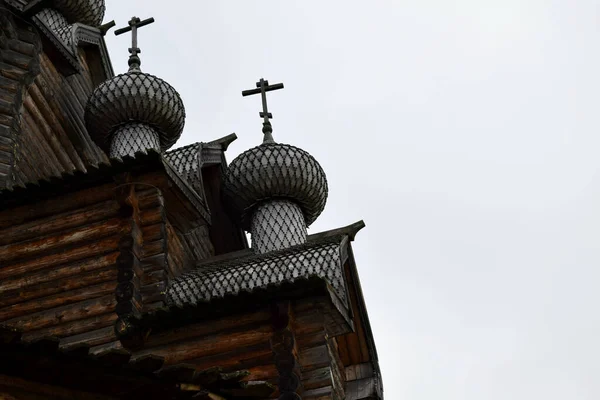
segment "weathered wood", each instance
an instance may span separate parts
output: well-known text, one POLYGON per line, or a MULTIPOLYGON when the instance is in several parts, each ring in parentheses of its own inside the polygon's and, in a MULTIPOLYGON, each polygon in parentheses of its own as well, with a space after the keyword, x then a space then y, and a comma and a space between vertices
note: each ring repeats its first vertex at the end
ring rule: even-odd
POLYGON ((117 216, 120 208, 117 202, 109 200, 85 207, 58 214, 2 229, 2 235, 0 238, 0 246, 12 243, 16 243, 43 235, 57 232, 108 219, 117 216))
POLYGON ((141 225, 144 226, 154 225, 159 223, 163 223, 165 219, 164 207, 162 206, 155 207, 146 209, 140 209, 140 214, 141 225))
POLYGON ((81 209, 87 206, 109 200, 114 199, 114 184, 107 184, 56 197, 38 202, 35 204, 30 204, 1 211, 0 218, 0 229, 6 229, 12 226, 22 224, 26 222, 63 213, 75 209, 81 209))
POLYGON ((146 355, 151 354, 163 357, 170 364, 183 362, 187 360, 195 359, 219 353, 223 353, 238 348, 245 347, 261 343, 268 342, 272 330, 270 326, 260 324, 252 327, 245 327, 241 331, 209 335, 199 338, 195 338, 157 347, 147 348, 134 354, 134 359, 146 355))
POLYGON ((240 332, 268 324, 270 320, 270 312, 267 308, 251 313, 229 315, 218 319, 207 322, 198 323, 156 334, 152 334, 148 339, 146 343, 147 347, 152 348, 159 347, 173 343, 185 341, 196 338, 200 338, 211 335, 217 335, 221 333, 227 334, 229 332, 240 332))
POLYGON ((50 251, 80 242, 83 242, 105 237, 114 234, 118 234, 123 228, 123 220, 120 218, 111 218, 111 219, 83 226, 68 232, 64 233, 46 235, 35 240, 16 244, 7 245, 0 247, 0 260, 8 261, 20 258, 31 258, 40 253, 50 251))
POLYGON ((114 310, 117 303, 113 295, 111 294, 105 296, 76 303, 16 318, 6 321, 7 326, 15 327, 24 331, 28 331, 37 330, 51 326, 75 321, 88 318, 93 316, 105 314, 114 310))
POLYGON ((301 350, 298 355, 299 361, 302 366, 303 371, 308 371, 328 366, 330 362, 329 358, 327 345, 323 345, 312 348, 306 349, 301 350))
POLYGON ((113 325, 107 327, 77 335, 63 338, 60 343, 60 348, 66 351, 71 350, 83 345, 88 346, 97 346, 115 341, 116 337, 113 325))
MULTIPOLYGON (((80 302, 88 299, 92 299, 109 294, 113 293, 116 285, 114 280, 97 285, 89 286, 79 289, 69 291, 23 303, 19 303, 11 306, 0 309, 0 321, 4 321, 13 318, 55 308, 61 306, 75 302, 80 302)), ((114 271, 109 271, 114 277, 114 271)))
MULTIPOLYGON (((195 359, 189 360, 187 362, 194 365, 200 370, 205 370, 217 366, 225 372, 229 372, 241 370, 247 370, 253 368, 272 364, 273 360, 273 356, 270 343, 265 342, 245 347, 238 347, 233 350, 195 359)), ((260 378, 253 377, 257 379, 262 379, 260 378)))
MULTIPOLYGON (((351 364, 359 364, 371 361, 370 360, 370 355, 367 343, 367 337, 364 330, 364 321, 362 321, 361 314, 355 311, 354 320, 354 324, 356 329, 356 333, 351 333, 346 335, 347 348, 350 356, 351 364)), ((349 298, 352 310, 359 310, 356 288, 354 286, 353 280, 349 278, 351 276, 349 263, 347 262, 344 267, 345 268, 346 280, 348 283, 348 288, 349 298)))
MULTIPOLYGON (((19 268, 13 267, 12 272, 17 276, 13 278, 8 278, 4 280, 0 280, 0 293, 9 299, 0 298, 0 306, 11 304, 10 299, 15 291, 19 293, 20 298, 26 300, 37 297, 38 292, 38 288, 41 294, 42 286, 30 290, 26 287, 41 285, 45 288, 53 285, 57 285, 57 289, 63 290, 63 282, 67 285, 72 281, 70 277, 74 275, 79 275, 75 279, 86 279, 97 274, 102 277, 102 273, 95 271, 102 270, 106 270, 106 268, 115 264, 118 256, 116 252, 94 256, 93 252, 89 252, 91 257, 83 260, 77 260, 56 266, 46 260, 46 264, 42 267, 54 267, 48 270, 37 271, 24 275, 20 275, 27 270, 26 265, 19 268)), ((116 239, 110 239, 109 244, 116 243, 116 239)), ((116 246, 110 250, 116 249, 116 246)))
POLYGON ((99 255, 105 255, 115 250, 119 241, 118 236, 114 235, 106 238, 89 242, 82 242, 79 246, 68 249, 64 251, 41 256, 39 258, 16 262, 0 269, 0 282, 4 279, 17 276, 21 274, 42 270, 52 266, 77 262, 83 259, 90 260, 99 255))
POLYGON ((113 312, 85 319, 57 325, 42 329, 25 333, 22 336, 25 342, 37 340, 37 339, 49 336, 56 336, 61 338, 75 335, 113 325, 117 318, 117 315, 113 312))

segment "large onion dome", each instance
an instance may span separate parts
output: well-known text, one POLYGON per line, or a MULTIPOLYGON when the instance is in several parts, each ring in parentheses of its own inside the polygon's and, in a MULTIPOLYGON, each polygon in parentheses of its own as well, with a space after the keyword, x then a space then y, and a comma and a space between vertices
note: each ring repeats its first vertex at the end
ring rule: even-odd
POLYGON ((178 93, 170 84, 155 76, 134 69, 124 74, 118 75, 102 84, 95 89, 88 102, 86 112, 86 124, 89 132, 97 143, 104 149, 108 149, 112 143, 115 132, 123 126, 133 123, 146 125, 155 130, 159 137, 161 150, 166 150, 172 146, 181 135, 185 122, 185 110, 184 105, 178 93))
POLYGON ((224 199, 229 208, 233 218, 237 220, 245 230, 249 230, 251 222, 252 215, 256 208, 266 201, 281 199, 291 200, 301 208, 307 227, 316 220, 325 207, 328 193, 328 187, 325 173, 318 162, 308 152, 296 147, 267 140, 262 144, 243 153, 231 162, 224 178, 224 199))
POLYGON ((53 0, 52 3, 53 7, 60 11, 70 23, 81 23, 96 27, 102 24, 105 12, 105 0, 53 0))

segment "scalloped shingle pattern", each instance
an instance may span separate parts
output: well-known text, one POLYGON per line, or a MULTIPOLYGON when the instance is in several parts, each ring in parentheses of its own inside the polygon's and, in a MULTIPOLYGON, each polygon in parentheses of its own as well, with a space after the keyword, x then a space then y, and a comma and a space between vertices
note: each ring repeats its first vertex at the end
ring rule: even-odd
POLYGON ((53 6, 61 12, 63 13, 67 20, 71 23, 81 23, 96 27, 102 24, 105 13, 105 0, 53 0, 53 6))
POLYGON ((332 287, 343 303, 347 304, 346 289, 343 276, 343 267, 341 263, 340 243, 326 242, 317 244, 299 246, 280 252, 267 254, 231 262, 219 263, 200 267, 177 278, 168 286, 166 293, 166 304, 179 306, 192 305, 243 292, 251 293, 257 290, 305 279, 316 277, 326 280, 332 287))
POLYGON ((273 200, 265 203, 259 206, 253 213, 251 229, 252 235, 252 248, 257 252, 262 254, 272 251, 279 250, 301 244, 306 242, 307 230, 303 214, 300 208, 296 203, 285 200, 273 200))
POLYGON ((37 15, 46 25, 51 31, 55 33, 58 38, 66 45, 70 47, 73 41, 72 34, 73 36, 73 27, 67 20, 61 12, 55 9, 45 8, 40 11, 37 15))
POLYGON ((135 154, 139 152, 146 153, 151 149, 160 152, 160 142, 158 133, 153 129, 146 125, 135 123, 130 123, 120 127, 115 134, 111 144, 110 155, 111 158, 118 158, 126 156, 135 156, 135 154))
POLYGON ((275 143, 264 143, 243 153, 232 161, 225 176, 223 193, 225 201, 232 214, 233 218, 238 220, 244 229, 249 230, 251 215, 256 206, 265 200, 281 198, 293 200, 301 207, 307 227, 316 220, 323 210, 327 201, 328 189, 326 175, 318 162, 307 152, 291 145, 275 143))
POLYGON ((86 123, 88 130, 98 145, 106 149, 109 147, 112 135, 119 126, 131 122, 145 123, 158 131, 163 151, 171 147, 181 135, 185 122, 185 109, 182 101, 177 91, 165 81, 155 76, 137 71, 131 71, 124 74, 118 75, 102 84, 95 89, 88 102, 85 115, 86 123))

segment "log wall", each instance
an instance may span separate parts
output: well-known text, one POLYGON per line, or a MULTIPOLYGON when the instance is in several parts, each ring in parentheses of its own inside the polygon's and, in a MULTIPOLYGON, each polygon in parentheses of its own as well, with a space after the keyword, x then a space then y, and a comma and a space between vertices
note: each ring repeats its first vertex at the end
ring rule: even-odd
MULTIPOLYGON (((65 344, 73 345, 83 336, 96 336, 101 332, 108 332, 117 317, 115 313, 116 300, 118 244, 129 221, 122 216, 121 207, 115 199, 114 185, 110 184, 69 194, 34 204, 0 211, 0 319, 0 323, 24 332, 23 339, 32 341, 47 336, 63 338, 65 344)), ((96 342, 106 340, 95 338, 96 342)))
POLYGON ((20 111, 23 104, 23 98, 34 78, 39 72, 39 54, 42 48, 40 37, 33 31, 29 29, 29 25, 13 17, 7 10, 0 10, 0 190, 10 186, 16 179, 19 184, 18 175, 14 168, 19 153, 20 111))
POLYGON ((43 50, 40 34, 30 23, 13 16, 5 9, 0 9, 0 189, 37 181, 77 170, 86 172, 86 167, 108 161, 106 155, 91 139, 85 126, 84 111, 88 99, 98 81, 98 76, 92 72, 102 60, 88 60, 90 53, 81 48, 77 49, 83 72, 67 77, 63 76, 43 50))
POLYGON ((85 51, 80 48, 80 57, 84 69, 82 73, 65 77, 56 68, 49 58, 43 53, 39 55, 40 71, 24 96, 20 129, 20 144, 16 167, 20 180, 26 182, 32 182, 74 171, 86 171, 86 166, 95 166, 108 160, 104 152, 93 142, 85 127, 84 114, 87 101, 94 88, 89 68, 85 62, 85 51))

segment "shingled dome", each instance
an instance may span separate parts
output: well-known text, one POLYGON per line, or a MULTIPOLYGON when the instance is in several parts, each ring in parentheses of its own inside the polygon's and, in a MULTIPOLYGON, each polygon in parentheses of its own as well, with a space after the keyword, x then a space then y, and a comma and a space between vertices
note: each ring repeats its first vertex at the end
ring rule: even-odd
POLYGON ((301 207, 307 226, 316 220, 325 207, 328 191, 326 176, 319 163, 307 152, 291 145, 267 142, 245 152, 232 161, 225 176, 223 195, 234 219, 241 223, 243 229, 249 230, 252 213, 259 204, 267 200, 280 199, 288 199, 294 201, 301 207))
POLYGON ((106 150, 110 145, 114 133, 121 126, 132 122, 145 124, 156 130, 160 139, 160 146, 163 151, 171 147, 181 135, 185 122, 185 110, 184 105, 177 91, 165 81, 155 76, 134 70, 117 76, 103 83, 95 89, 88 102, 85 116, 88 130, 96 142, 106 150))
POLYGON ((53 0, 52 3, 53 7, 60 11, 70 23, 81 23, 96 27, 102 24, 105 12, 105 0, 53 0))

